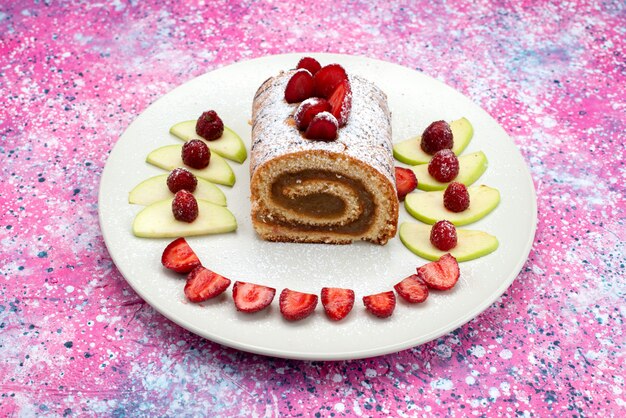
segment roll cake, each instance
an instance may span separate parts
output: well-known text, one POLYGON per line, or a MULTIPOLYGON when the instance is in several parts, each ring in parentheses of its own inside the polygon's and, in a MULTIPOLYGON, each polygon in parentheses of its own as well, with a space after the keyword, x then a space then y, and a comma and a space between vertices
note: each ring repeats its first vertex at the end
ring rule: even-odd
POLYGON ((285 71, 263 83, 255 94, 252 110, 252 139, 250 164, 251 186, 251 214, 253 226, 260 237, 270 241, 345 244, 358 240, 364 240, 383 245, 396 234, 398 218, 398 200, 395 187, 395 178, 391 134, 391 119, 386 96, 377 86, 360 76, 349 75, 352 108, 346 124, 338 131, 336 140, 328 142, 307 139, 296 127, 293 115, 299 104, 288 104, 284 98, 285 88, 294 71, 285 71))

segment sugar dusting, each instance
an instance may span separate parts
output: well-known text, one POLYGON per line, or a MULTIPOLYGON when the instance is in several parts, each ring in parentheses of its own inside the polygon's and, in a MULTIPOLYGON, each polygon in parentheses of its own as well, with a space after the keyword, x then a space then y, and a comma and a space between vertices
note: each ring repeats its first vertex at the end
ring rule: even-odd
POLYGON ((314 120, 317 118, 328 121, 335 125, 337 128, 338 126, 338 122, 334 115, 329 112, 325 111, 317 114, 313 119, 314 120))
POLYGON ((290 153, 311 150, 322 150, 337 153, 342 153, 359 160, 373 167, 395 184, 392 148, 390 116, 385 93, 372 83, 362 77, 355 75, 349 75, 352 93, 352 109, 346 125, 339 129, 337 139, 332 142, 311 141, 304 138, 295 126, 293 115, 299 104, 289 104, 283 98, 285 86, 295 71, 287 71, 267 80, 258 90, 254 100, 252 116, 253 122, 250 167, 250 173, 254 172, 258 166, 276 157, 290 153))

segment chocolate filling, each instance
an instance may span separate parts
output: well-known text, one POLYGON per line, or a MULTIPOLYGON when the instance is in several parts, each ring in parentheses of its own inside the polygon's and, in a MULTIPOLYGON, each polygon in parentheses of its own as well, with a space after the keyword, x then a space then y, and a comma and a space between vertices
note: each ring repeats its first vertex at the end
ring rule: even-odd
POLYGON ((284 207, 304 214, 308 216, 322 219, 326 218, 333 219, 341 216, 346 211, 346 204, 340 197, 326 193, 319 193, 293 198, 286 196, 282 191, 287 187, 296 185, 300 182, 310 180, 336 182, 347 184, 352 189, 356 191, 361 211, 361 215, 351 223, 339 226, 328 226, 312 225, 303 223, 274 220, 274 223, 303 231, 324 231, 331 230, 336 233, 361 234, 368 230, 372 222, 375 209, 372 196, 365 188, 360 181, 336 173, 310 169, 292 173, 283 173, 275 180, 272 186, 272 197, 276 203, 284 207))

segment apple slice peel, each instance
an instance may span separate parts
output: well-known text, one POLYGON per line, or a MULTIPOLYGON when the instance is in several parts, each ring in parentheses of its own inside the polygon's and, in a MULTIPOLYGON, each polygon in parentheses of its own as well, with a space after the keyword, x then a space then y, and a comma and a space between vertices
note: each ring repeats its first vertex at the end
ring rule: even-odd
POLYGON ((237 229, 237 223, 233 214, 226 208, 201 199, 197 200, 198 206, 198 216, 192 223, 177 221, 173 216, 171 207, 173 199, 166 199, 147 206, 136 215, 132 225, 133 234, 138 237, 147 238, 165 238, 184 237, 232 232, 237 229))
MULTIPOLYGON (((452 180, 461 183, 469 186, 479 179, 486 170, 488 166, 488 162, 485 154, 481 150, 473 153, 464 155, 458 157, 459 165, 459 174, 452 180)), ((417 188, 425 191, 442 190, 446 189, 450 182, 440 182, 433 178, 429 173, 427 164, 422 164, 411 167, 416 176, 418 183, 417 188)))
POLYGON ((165 170, 170 171, 179 167, 185 167, 197 177, 211 182, 228 186, 233 186, 235 183, 235 176, 232 169, 225 159, 218 154, 212 153, 209 165, 205 168, 201 169, 196 169, 186 166, 183 162, 181 156, 182 145, 173 144, 161 147, 154 150, 147 156, 146 162, 165 170))
MULTIPOLYGON (((129 203, 146 206, 161 200, 173 198, 174 194, 168 189, 167 182, 168 174, 164 174, 151 177, 143 181, 133 188, 129 193, 129 203)), ((204 200, 223 206, 227 205, 226 197, 220 189, 212 183, 202 178, 197 178, 197 183, 196 190, 192 193, 196 198, 204 200)))
MULTIPOLYGON (((411 165, 427 164, 432 159, 432 155, 428 154, 421 149, 420 145, 421 139, 421 135, 413 137, 394 144, 393 149, 394 158, 401 162, 411 165)), ((473 127, 467 118, 462 117, 449 123, 453 134, 453 143, 452 151, 458 156, 464 151, 472 139, 474 132, 473 127)))
POLYGON ((240 136, 227 126, 224 126, 224 131, 221 137, 215 140, 209 141, 203 138, 196 133, 196 126, 197 120, 187 120, 176 124, 171 127, 169 132, 176 137, 186 142, 192 139, 202 139, 208 146, 212 153, 216 153, 225 158, 242 164, 247 158, 247 150, 240 136))
POLYGON ((431 225, 441 220, 448 220, 456 226, 461 226, 473 223, 481 219, 493 211, 498 205, 500 201, 500 194, 498 190, 485 185, 480 185, 476 186, 471 186, 467 188, 470 198, 470 207, 461 212, 453 212, 445 208, 443 201, 444 191, 435 191, 415 193, 411 193, 405 197, 405 207, 408 213, 418 220, 431 225))
POLYGON ((431 226, 420 223, 404 222, 400 225, 399 232, 399 236, 403 244, 413 253, 425 259, 433 261, 437 260, 446 253, 449 253, 456 258, 458 262, 462 262, 472 260, 489 254, 498 248, 499 243, 496 237, 485 232, 481 231, 458 228, 456 229, 458 240, 457 246, 447 251, 442 251, 433 246, 430 241, 430 236, 431 226))

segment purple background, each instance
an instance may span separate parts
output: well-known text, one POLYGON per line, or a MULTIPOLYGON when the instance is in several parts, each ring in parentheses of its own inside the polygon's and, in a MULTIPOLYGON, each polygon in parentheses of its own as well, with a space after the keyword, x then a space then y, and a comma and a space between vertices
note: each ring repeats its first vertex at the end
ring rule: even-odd
POLYGON ((301 3, 208 1, 204 4, 155 1, 17 1, 0 5, 0 302, 0 412, 9 416, 76 415, 294 415, 349 416, 446 414, 452 416, 626 415, 624 347, 625 287, 625 103, 626 65, 623 46, 626 13, 623 1, 495 2, 395 2, 353 1, 343 5, 325 0, 301 3), (124 129, 151 103, 176 86, 213 69, 255 57, 297 51, 337 52, 378 58, 422 71, 458 89, 493 115, 514 139, 530 168, 538 195, 538 230, 529 258, 517 280, 490 309, 454 332, 417 348, 368 360, 323 363, 282 360, 247 354, 201 339, 163 318, 132 291, 111 261, 99 231, 97 195, 100 175, 111 149, 124 129))

